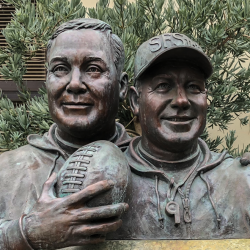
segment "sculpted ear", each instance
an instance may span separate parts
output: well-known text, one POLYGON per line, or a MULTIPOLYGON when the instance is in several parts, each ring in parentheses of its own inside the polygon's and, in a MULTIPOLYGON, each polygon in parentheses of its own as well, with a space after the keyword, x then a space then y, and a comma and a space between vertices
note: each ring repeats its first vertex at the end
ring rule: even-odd
POLYGON ((135 116, 139 116, 139 94, 137 90, 134 86, 131 86, 129 90, 129 96, 130 106, 135 116))
POLYGON ((120 102, 124 102, 123 101, 126 97, 128 89, 128 76, 126 72, 124 72, 121 74, 120 81, 120 89, 119 98, 120 102))

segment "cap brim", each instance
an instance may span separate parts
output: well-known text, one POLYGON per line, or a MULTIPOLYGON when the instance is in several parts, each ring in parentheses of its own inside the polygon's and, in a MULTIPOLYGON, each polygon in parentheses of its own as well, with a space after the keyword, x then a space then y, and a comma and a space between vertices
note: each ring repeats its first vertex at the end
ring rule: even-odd
POLYGON ((182 46, 184 47, 179 47, 168 49, 170 50, 165 50, 151 61, 146 67, 142 68, 142 69, 135 78, 137 79, 150 67, 160 62, 171 61, 183 61, 191 64, 195 66, 201 70, 204 74, 206 79, 210 77, 211 76, 213 72, 213 68, 211 63, 208 57, 203 52, 196 50, 198 49, 182 46))

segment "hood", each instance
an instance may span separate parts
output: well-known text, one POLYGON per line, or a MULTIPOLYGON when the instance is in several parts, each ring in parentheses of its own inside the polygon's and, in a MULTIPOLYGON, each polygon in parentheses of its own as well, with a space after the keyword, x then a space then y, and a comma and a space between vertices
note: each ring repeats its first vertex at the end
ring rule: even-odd
POLYGON ((55 135, 55 130, 57 126, 55 123, 50 127, 50 128, 48 132, 46 132, 43 136, 36 134, 30 134, 27 138, 28 143, 33 146, 40 149, 47 151, 61 154, 66 160, 68 158, 66 154, 64 152, 56 143, 53 138, 54 133, 55 135))
POLYGON ((114 142, 123 152, 126 150, 129 145, 130 142, 132 138, 129 136, 124 127, 122 124, 116 122, 116 127, 118 134, 118 136, 114 142))
MULTIPOLYGON (((137 137, 132 139, 128 148, 125 154, 131 168, 131 169, 134 173, 148 177, 155 178, 155 174, 164 176, 164 172, 158 169, 155 169, 138 155, 135 150, 135 149, 137 145, 141 139, 141 137, 137 137)), ((201 164, 197 169, 197 173, 202 172, 204 173, 214 168, 220 164, 223 161, 228 158, 232 158, 225 150, 221 153, 216 154, 212 154, 207 145, 203 140, 199 138, 198 141, 203 157, 203 160, 201 164)))
MULTIPOLYGON (((32 134, 27 137, 28 143, 33 146, 35 147, 43 150, 61 154, 66 160, 68 157, 65 153, 57 144, 54 139, 55 131, 57 125, 54 123, 50 128, 48 132, 46 132, 43 136, 36 134, 32 134)), ((114 142, 122 151, 126 150, 131 140, 130 136, 128 135, 123 125, 119 123, 116 123, 116 127, 118 135, 114 142)))
MULTIPOLYGON (((195 178, 199 175, 202 180, 206 185, 208 193, 209 199, 214 210, 216 217, 218 228, 220 228, 220 223, 221 219, 211 195, 211 188, 204 174, 206 172, 214 168, 220 164, 226 159, 233 157, 229 155, 228 156, 227 151, 224 151, 220 154, 212 154, 205 142, 199 138, 198 143, 200 147, 201 151, 201 157, 202 161, 195 166, 188 174, 185 181, 179 186, 176 183, 171 185, 174 187, 174 194, 172 200, 167 204, 174 203, 175 196, 177 192, 180 194, 182 200, 184 212, 184 219, 185 223, 191 223, 192 220, 191 215, 189 201, 189 193, 193 182, 195 178), (189 187, 187 191, 185 196, 180 187, 187 182, 189 187)), ((155 186, 157 203, 158 213, 158 220, 160 223, 160 227, 163 227, 163 217, 160 208, 160 201, 159 197, 158 188, 159 179, 169 183, 169 188, 168 193, 172 194, 171 193, 172 188, 170 184, 171 180, 164 171, 159 170, 152 164, 148 163, 138 155, 135 149, 140 141, 142 137, 137 137, 132 140, 125 154, 126 157, 133 173, 146 177, 150 178, 155 179, 155 186)), ((179 221, 175 223, 181 223, 179 221)))

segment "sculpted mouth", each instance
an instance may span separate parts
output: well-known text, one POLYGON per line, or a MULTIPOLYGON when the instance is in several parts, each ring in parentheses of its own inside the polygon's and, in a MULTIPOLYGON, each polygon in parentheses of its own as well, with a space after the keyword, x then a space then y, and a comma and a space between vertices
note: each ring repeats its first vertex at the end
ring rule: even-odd
POLYGON ((65 102, 61 105, 66 109, 71 110, 80 110, 89 109, 89 108, 94 106, 94 104, 93 103, 81 102, 65 102))
POLYGON ((176 122, 183 122, 190 121, 196 118, 194 117, 168 117, 163 119, 166 120, 176 122))
POLYGON ((70 106, 93 106, 93 104, 92 103, 78 102, 64 102, 63 105, 70 106))

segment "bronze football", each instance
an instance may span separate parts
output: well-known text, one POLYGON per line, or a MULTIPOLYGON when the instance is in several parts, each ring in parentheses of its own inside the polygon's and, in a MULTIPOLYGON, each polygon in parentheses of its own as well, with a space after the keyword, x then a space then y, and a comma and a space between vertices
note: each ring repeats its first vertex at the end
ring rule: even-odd
POLYGON ((87 202, 87 207, 92 207, 115 204, 124 201, 130 178, 130 170, 126 158, 118 147, 114 144, 108 141, 96 141, 80 148, 70 156, 61 169, 58 174, 56 188, 57 197, 64 197, 81 190, 92 184, 102 180, 112 180, 114 183, 114 187, 110 190, 95 197, 87 202))

